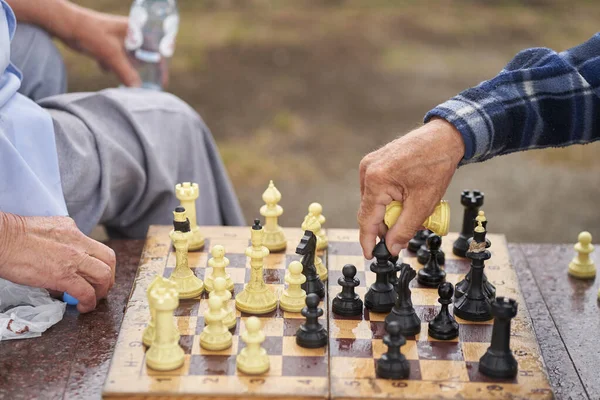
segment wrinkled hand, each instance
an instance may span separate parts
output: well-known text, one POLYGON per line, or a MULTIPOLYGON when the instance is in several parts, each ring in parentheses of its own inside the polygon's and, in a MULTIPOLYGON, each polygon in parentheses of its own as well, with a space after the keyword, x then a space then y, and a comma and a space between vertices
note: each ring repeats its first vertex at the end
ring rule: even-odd
POLYGON ((78 7, 77 17, 69 38, 63 38, 66 44, 76 50, 94 57, 103 69, 114 72, 125 86, 136 87, 142 85, 139 75, 131 63, 124 48, 124 42, 128 28, 128 18, 119 16, 101 13, 78 7))
POLYGON ((393 256, 397 255, 407 244, 424 222, 432 213, 446 191, 456 170, 458 164, 464 155, 464 144, 460 133, 447 121, 440 119, 434 119, 423 126, 393 141, 364 157, 360 164, 360 178, 361 202, 358 217, 360 232, 360 241, 365 257, 370 260, 377 237, 385 236, 386 244, 393 256), (403 203, 403 210, 397 222, 388 230, 384 223, 385 208, 393 199, 403 203))
POLYGON ((0 213, 0 277, 19 284, 43 288, 53 291, 67 292, 79 300, 77 307, 80 312, 85 313, 93 310, 100 299, 105 298, 115 279, 115 255, 111 248, 89 238, 79 231, 73 220, 67 217, 20 217, 12 214, 0 213))

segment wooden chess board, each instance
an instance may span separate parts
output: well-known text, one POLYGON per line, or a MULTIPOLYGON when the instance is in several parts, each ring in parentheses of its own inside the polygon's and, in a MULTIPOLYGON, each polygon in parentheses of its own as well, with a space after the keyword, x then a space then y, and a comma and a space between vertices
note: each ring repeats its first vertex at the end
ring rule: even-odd
MULTIPOLYGON (((454 398, 474 399, 489 398, 552 398, 552 394, 531 322, 514 271, 511 266, 504 236, 490 234, 492 257, 486 265, 486 275, 496 285, 498 294, 514 298, 519 302, 519 312, 512 324, 511 346, 519 363, 519 375, 515 380, 505 381, 487 378, 477 373, 477 362, 488 346, 491 336, 492 322, 474 323, 460 320, 460 337, 452 341, 437 341, 427 336, 427 321, 434 317, 439 308, 436 289, 420 288, 415 279, 411 284, 413 303, 423 323, 422 334, 408 339, 402 351, 411 362, 411 376, 405 380, 382 380, 375 377, 375 360, 386 350, 382 342, 385 315, 366 312, 360 317, 339 317, 330 312, 330 298, 340 291, 337 282, 344 264, 351 263, 357 267, 361 286, 356 290, 362 297, 376 276, 368 269, 370 263, 363 258, 356 230, 328 230, 329 248, 321 256, 329 271, 328 295, 321 305, 325 312, 321 320, 327 326, 330 336, 329 347, 320 349, 304 349, 295 344, 295 332, 304 319, 299 313, 289 313, 278 310, 260 317, 267 338, 264 345, 270 357, 271 368, 265 375, 249 376, 236 370, 235 357, 244 345, 240 338, 247 315, 237 311, 238 323, 233 331, 233 347, 217 352, 203 350, 199 344, 199 335, 204 325, 202 314, 207 308, 206 293, 198 299, 182 300, 174 315, 181 335, 180 343, 186 354, 184 366, 174 371, 156 372, 145 366, 145 348, 141 341, 143 331, 150 318, 145 290, 156 274, 169 276, 175 265, 175 255, 170 243, 168 226, 151 226, 138 272, 128 304, 104 389, 102 397, 155 398, 181 397, 186 399, 199 398, 238 399, 259 398, 280 399, 333 398, 404 398, 409 399, 454 398)), ((230 261, 228 270, 235 284, 234 295, 241 291, 250 274, 249 262, 243 252, 249 246, 250 227, 201 227, 207 239, 204 251, 189 253, 189 265, 202 280, 210 269, 206 267, 212 245, 222 244, 230 261)), ((301 259, 294 251, 302 235, 301 229, 285 229, 288 245, 286 252, 270 254, 265 261, 264 278, 275 292, 283 290, 286 267, 292 260, 301 259)), ((455 234, 444 238, 443 249, 446 253, 447 279, 455 285, 469 269, 468 260, 458 259, 450 253, 455 234)), ((402 259, 416 269, 420 268, 415 256, 405 253, 402 259)))

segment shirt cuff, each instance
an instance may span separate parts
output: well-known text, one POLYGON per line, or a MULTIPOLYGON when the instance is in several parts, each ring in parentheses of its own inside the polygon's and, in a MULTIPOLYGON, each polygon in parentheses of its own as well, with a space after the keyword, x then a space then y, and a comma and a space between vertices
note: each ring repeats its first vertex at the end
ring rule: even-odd
POLYGON ((444 119, 456 127, 461 134, 465 145, 465 154, 459 165, 484 161, 498 154, 504 149, 506 142, 506 135, 511 132, 511 123, 504 107, 499 100, 479 87, 475 87, 466 90, 449 100, 439 105, 427 113, 424 118, 426 124, 432 117, 438 117, 444 119))

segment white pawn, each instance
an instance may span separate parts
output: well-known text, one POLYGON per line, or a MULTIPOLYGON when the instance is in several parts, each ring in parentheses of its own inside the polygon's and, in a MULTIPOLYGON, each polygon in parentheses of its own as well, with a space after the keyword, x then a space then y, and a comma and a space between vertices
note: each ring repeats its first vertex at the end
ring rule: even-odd
POLYGON ((593 238, 589 232, 584 231, 579 234, 578 239, 578 243, 573 247, 577 253, 569 265, 568 274, 579 279, 593 279, 596 274, 596 268, 593 261, 590 257, 590 253, 594 252, 594 247, 591 243, 593 238))
POLYGON ((212 268, 212 273, 205 278, 204 286, 210 292, 214 290, 213 282, 218 277, 225 278, 226 290, 232 291, 234 287, 234 284, 230 276, 225 270, 229 265, 230 261, 225 255, 225 250, 223 246, 219 245, 215 245, 211 250, 212 258, 209 259, 208 266, 212 268))
MULTIPOLYGON (((320 223, 321 227, 325 224, 326 220, 325 216, 322 215, 322 208, 321 204, 315 202, 310 204, 308 209, 309 213, 316 217, 320 223)), ((325 250, 328 246, 328 239, 323 229, 322 229, 315 233, 320 239, 317 245, 317 250, 325 250)))
POLYGON ((214 296, 208 299, 209 310, 204 315, 206 325, 200 335, 200 345, 203 349, 216 351, 224 350, 232 346, 232 335, 223 323, 226 313, 223 309, 223 303, 219 297, 214 296))
POLYGON ((209 298, 217 297, 221 299, 225 313, 225 317, 223 320, 223 324, 229 329, 235 327, 237 320, 235 311, 229 307, 229 301, 232 296, 231 292, 226 289, 226 283, 225 279, 221 277, 217 277, 214 281, 214 290, 209 294, 209 298))
POLYGON ((236 362, 237 368, 244 373, 254 375, 262 374, 268 371, 270 367, 270 361, 265 349, 261 345, 265 340, 265 335, 261 328, 261 321, 256 317, 252 316, 246 320, 246 330, 241 336, 241 338, 246 345, 246 347, 242 349, 237 357, 236 362))
POLYGON ((302 273, 303 265, 298 261, 292 261, 288 267, 288 272, 285 277, 285 280, 288 284, 288 288, 284 290, 280 298, 280 308, 289 312, 299 312, 305 307, 306 292, 301 287, 302 284, 306 282, 306 278, 302 273))

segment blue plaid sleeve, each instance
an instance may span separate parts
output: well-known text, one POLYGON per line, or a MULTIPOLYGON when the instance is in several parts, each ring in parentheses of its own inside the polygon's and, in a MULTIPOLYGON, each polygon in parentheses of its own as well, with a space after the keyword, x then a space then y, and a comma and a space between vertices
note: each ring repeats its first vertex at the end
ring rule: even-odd
POLYGON ((493 157, 519 151, 537 148, 558 147, 579 143, 587 143, 600 139, 600 32, 584 43, 561 53, 544 48, 533 48, 522 51, 494 78, 462 92, 428 112, 424 119, 426 123, 433 117, 440 117, 452 123, 462 134, 466 150, 460 165, 483 161, 493 157))

